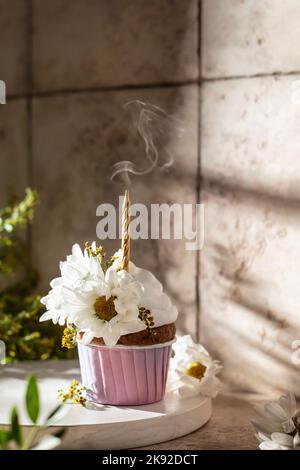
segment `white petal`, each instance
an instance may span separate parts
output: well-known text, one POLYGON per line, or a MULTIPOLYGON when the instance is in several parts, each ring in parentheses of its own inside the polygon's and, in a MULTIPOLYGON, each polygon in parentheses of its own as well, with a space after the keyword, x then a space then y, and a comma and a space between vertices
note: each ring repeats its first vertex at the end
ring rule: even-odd
POLYGON ((267 420, 261 417, 256 417, 254 421, 253 419, 251 422, 256 431, 260 432, 264 434, 270 434, 277 431, 281 431, 281 427, 280 424, 267 420))
POLYGON ((195 396, 199 394, 198 390, 188 385, 179 385, 178 390, 179 396, 184 399, 187 398, 195 396))
POLYGON ((47 311, 40 317, 39 321, 41 322, 45 321, 52 320, 52 317, 51 312, 47 311))
POLYGON ((291 447, 292 449, 293 445, 293 437, 289 435, 282 433, 276 432, 271 434, 271 439, 277 443, 283 446, 291 447))
POLYGON ((115 270, 111 267, 106 271, 105 276, 105 281, 107 285, 107 290, 106 297, 107 301, 108 299, 112 294, 112 292, 114 288, 117 284, 117 275, 115 270))
POLYGON ((268 440, 269 441, 264 441, 259 444, 259 448, 262 450, 283 450, 281 446, 275 442, 268 440))
POLYGON ((270 417, 276 421, 280 422, 285 421, 287 417, 286 414, 281 406, 276 402, 272 402, 267 404, 264 406, 265 411, 270 417))
POLYGON ((63 326, 66 322, 67 318, 63 317, 65 316, 60 316, 58 320, 58 324, 61 326, 63 326))
POLYGON ((290 392, 286 392, 288 393, 280 397, 279 402, 279 403, 284 410, 286 414, 286 416, 291 417, 294 415, 296 407, 296 400, 294 394, 290 392))
POLYGON ((262 433, 261 432, 257 432, 256 435, 257 439, 261 442, 268 440, 270 440, 270 436, 262 433))
POLYGON ((288 434, 293 432, 295 430, 295 426, 293 421, 292 419, 288 419, 288 420, 282 423, 281 425, 284 432, 288 434))
POLYGON ((50 282, 50 286, 53 288, 54 288, 62 284, 62 278, 60 277, 56 278, 55 278, 50 282))
POLYGON ((80 258, 83 257, 83 254, 81 249, 79 245, 79 243, 78 245, 77 243, 72 246, 72 255, 80 258))
POLYGON ((294 437, 293 440, 293 447, 296 448, 300 446, 300 437, 298 433, 299 432, 297 432, 294 437))
POLYGON ((90 332, 84 332, 83 337, 82 335, 82 340, 84 344, 88 344, 92 341, 94 337, 94 333, 89 331, 90 332))
POLYGON ((107 332, 103 334, 103 338, 104 342, 107 346, 112 347, 116 345, 120 336, 116 333, 114 334, 111 332, 107 332))

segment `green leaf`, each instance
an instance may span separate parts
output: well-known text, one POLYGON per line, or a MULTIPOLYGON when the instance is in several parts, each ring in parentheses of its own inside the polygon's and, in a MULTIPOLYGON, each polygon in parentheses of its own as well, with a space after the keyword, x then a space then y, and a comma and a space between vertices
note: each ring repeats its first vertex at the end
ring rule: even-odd
POLYGON ((7 431, 3 429, 0 429, 0 447, 2 450, 6 450, 7 448, 10 436, 10 433, 7 431))
POLYGON ((33 423, 36 424, 39 415, 40 407, 39 400, 39 396, 36 377, 32 375, 32 376, 29 377, 27 386, 26 395, 26 407, 28 415, 33 423))
POLYGON ((23 444, 23 435, 22 430, 19 424, 19 421, 17 409, 14 406, 11 413, 11 422, 10 439, 15 440, 17 444, 18 444, 20 448, 23 444))

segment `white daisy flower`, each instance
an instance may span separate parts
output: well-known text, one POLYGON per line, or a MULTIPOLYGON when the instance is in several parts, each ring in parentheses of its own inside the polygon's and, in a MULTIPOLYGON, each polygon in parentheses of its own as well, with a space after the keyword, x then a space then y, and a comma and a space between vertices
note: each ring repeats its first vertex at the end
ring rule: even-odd
POLYGON ((116 344, 120 336, 145 330, 145 324, 139 317, 139 308, 145 308, 151 311, 155 327, 174 322, 177 317, 177 310, 163 290, 159 281, 148 271, 137 268, 134 264, 130 263, 129 273, 121 269, 122 250, 117 251, 113 257, 111 266, 104 272, 101 263, 101 252, 94 243, 83 251, 77 244, 73 246, 71 255, 67 257, 66 261, 60 263, 61 277, 55 279, 50 283, 51 287, 50 293, 41 300, 48 310, 41 316, 40 321, 52 320, 54 323, 74 325, 83 335, 83 341, 88 344, 95 337, 101 337, 107 345, 112 346, 116 344))
POLYGON ((296 401, 295 397, 291 392, 287 392, 287 394, 281 396, 277 402, 274 401, 263 405, 256 406, 255 409, 258 415, 256 419, 251 422, 256 432, 256 436, 260 443, 259 448, 265 450, 271 450, 278 448, 275 446, 281 446, 281 450, 287 449, 300 448, 300 439, 299 435, 300 425, 300 413, 296 408, 296 401))
POLYGON ((299 435, 298 433, 293 436, 288 434, 277 432, 273 433, 269 436, 259 432, 256 436, 260 443, 258 447, 262 450, 290 450, 295 449, 299 450, 300 449, 299 445, 300 441, 299 435))
POLYGON ((41 303, 45 305, 48 310, 41 316, 40 321, 52 320, 54 324, 58 323, 61 325, 65 324, 68 318, 68 312, 65 307, 65 302, 62 288, 66 286, 70 288, 88 290, 92 283, 97 283, 104 279, 104 274, 100 263, 97 258, 91 257, 88 255, 87 250, 82 251, 79 245, 75 244, 72 248, 72 254, 68 256, 66 261, 60 263, 61 277, 52 280, 50 284, 51 289, 47 296, 46 296, 41 299, 41 303))
POLYGON ((142 285, 134 280, 130 274, 123 270, 115 272, 113 268, 109 268, 105 274, 103 283, 93 284, 87 291, 73 290, 65 286, 64 291, 65 307, 70 313, 68 317, 68 322, 76 325, 79 331, 84 333, 82 340, 86 344, 91 342, 94 337, 98 338, 102 337, 106 345, 111 346, 115 345, 122 334, 123 335, 144 330, 145 325, 138 317, 139 314, 138 303, 143 291, 142 285))
POLYGON ((63 284, 62 278, 56 278, 51 281, 50 285, 52 288, 48 294, 41 299, 41 303, 46 306, 47 310, 40 318, 41 323, 43 321, 52 320, 54 324, 64 325, 67 320, 68 314, 64 307, 64 298, 62 294, 62 290, 63 284))
POLYGON ((182 398, 186 398, 200 394, 210 397, 216 397, 221 387, 221 383, 217 376, 221 368, 220 363, 212 359, 207 350, 201 345, 194 342, 189 334, 177 339, 173 347, 175 355, 171 360, 170 371, 170 376, 169 387, 170 391, 177 391, 182 398))
MULTIPOLYGON (((72 288, 88 289, 90 283, 96 283, 102 280, 104 276, 104 274, 100 263, 98 257, 94 257, 89 255, 86 248, 83 253, 78 243, 72 246, 72 254, 67 257, 66 261, 60 263, 61 276, 64 284, 67 285, 74 287, 72 288)), ((96 244, 94 241, 90 248, 96 250, 96 244)))

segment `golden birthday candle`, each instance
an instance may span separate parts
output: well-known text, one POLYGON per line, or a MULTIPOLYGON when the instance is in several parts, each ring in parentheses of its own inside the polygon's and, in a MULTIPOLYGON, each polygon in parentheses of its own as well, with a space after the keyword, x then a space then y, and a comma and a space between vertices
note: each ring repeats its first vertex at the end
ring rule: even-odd
POLYGON ((122 255, 121 268, 127 271, 129 270, 130 252, 130 222, 131 218, 130 213, 130 207, 131 203, 130 202, 129 192, 130 191, 126 190, 122 209, 122 246, 121 244, 122 251, 122 255))

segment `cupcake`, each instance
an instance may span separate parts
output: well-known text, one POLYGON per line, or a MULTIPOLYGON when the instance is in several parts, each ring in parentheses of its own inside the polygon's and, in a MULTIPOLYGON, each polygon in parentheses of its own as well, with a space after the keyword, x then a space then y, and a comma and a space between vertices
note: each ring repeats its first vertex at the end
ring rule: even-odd
POLYGON ((177 309, 163 290, 162 285, 151 272, 137 267, 129 259, 128 212, 123 226, 122 247, 109 261, 105 257, 102 247, 87 244, 83 252, 77 244, 73 246, 71 255, 60 264, 61 276, 51 282, 51 291, 41 300, 47 309, 39 321, 51 320, 61 325, 67 324, 62 341, 63 346, 72 347, 77 344, 83 385, 87 387, 88 398, 98 403, 117 405, 138 405, 156 402, 162 400, 164 396, 172 344, 175 340, 177 309))

